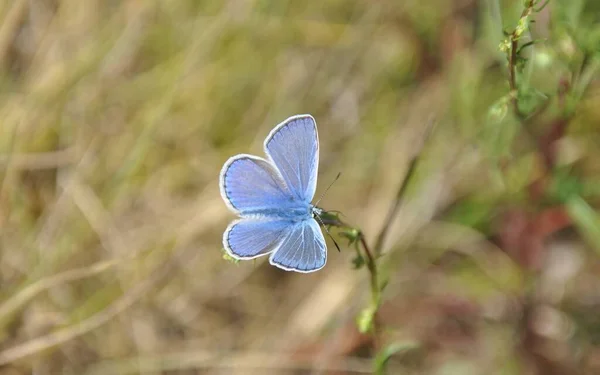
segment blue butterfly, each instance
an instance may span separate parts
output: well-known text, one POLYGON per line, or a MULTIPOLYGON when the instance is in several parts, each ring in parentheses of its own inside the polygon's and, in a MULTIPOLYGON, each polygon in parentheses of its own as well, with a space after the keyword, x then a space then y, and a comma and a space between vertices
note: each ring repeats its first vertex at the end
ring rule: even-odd
POLYGON ((251 259, 270 254, 269 263, 284 270, 306 273, 317 271, 325 266, 327 258, 327 250, 325 240, 316 220, 323 211, 311 204, 316 190, 319 156, 319 145, 316 123, 312 115, 297 115, 289 118, 276 126, 265 139, 264 148, 267 159, 251 155, 241 154, 231 157, 223 166, 220 176, 220 189, 223 199, 230 210, 237 214, 240 218, 230 223, 223 235, 223 247, 232 258, 242 260, 251 259))

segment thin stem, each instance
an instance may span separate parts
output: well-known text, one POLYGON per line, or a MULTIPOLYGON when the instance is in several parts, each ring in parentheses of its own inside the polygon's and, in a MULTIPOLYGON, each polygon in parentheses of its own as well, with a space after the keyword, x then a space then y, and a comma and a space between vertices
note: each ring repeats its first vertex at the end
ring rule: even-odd
POLYGON ((380 302, 380 291, 378 277, 378 271, 376 262, 374 257, 367 243, 363 234, 361 232, 360 237, 360 242, 367 257, 367 261, 366 264, 370 274, 372 298, 373 305, 378 307, 380 302))
MULTIPOLYGON (((515 94, 517 93, 516 74, 516 65, 517 55, 518 41, 511 36, 511 42, 509 58, 509 84, 511 92, 515 94)), ((516 100, 516 95, 514 95, 512 100, 516 100)), ((518 108, 515 109, 518 110, 518 108)))
POLYGON ((379 256, 382 250, 383 244, 386 238, 390 228, 393 220, 396 215, 404 196, 406 189, 411 178, 414 173, 418 158, 419 157, 414 157, 411 161, 406 175, 397 193, 393 204, 389 211, 388 210, 387 216, 384 222, 384 226, 380 232, 377 238, 374 249, 375 249, 375 255, 379 256))
MULTIPOLYGON (((380 293, 378 277, 378 272, 376 258, 368 244, 363 233, 359 230, 357 239, 360 243, 366 256, 366 265, 370 274, 370 278, 372 299, 374 306, 378 306, 380 301, 379 297, 380 293)), ((333 219, 329 218, 321 218, 323 225, 329 225, 341 228, 354 229, 353 227, 337 218, 333 219)))
MULTIPOLYGON (((387 214, 384 224, 376 240, 374 250, 376 258, 380 255, 383 249, 383 245, 395 216, 405 195, 406 190, 410 181, 411 181, 415 171, 419 155, 414 155, 411 160, 407 171, 405 177, 396 194, 394 202, 387 214)), ((425 143, 430 137, 434 127, 433 124, 434 120, 433 118, 428 121, 426 132, 422 142, 425 143)))
POLYGON ((543 5, 536 9, 533 9, 537 12, 541 12, 549 3, 549 0, 546 0, 543 5))
POLYGON ((381 289, 379 283, 379 274, 377 264, 372 252, 366 241, 364 235, 360 232, 360 241, 367 259, 366 265, 370 275, 371 297, 372 308, 374 309, 372 320, 372 326, 373 344, 376 352, 380 351, 381 345, 380 335, 381 333, 381 327, 378 315, 378 311, 381 303, 381 289))
MULTIPOLYGON (((366 261, 365 263, 370 276, 371 300, 372 307, 374 310, 372 324, 373 341, 376 350, 379 350, 380 346, 379 334, 381 330, 379 324, 379 320, 377 315, 377 311, 380 305, 381 299, 381 292, 379 282, 379 274, 376 259, 363 234, 359 229, 356 239, 360 244, 366 257, 366 261)), ((354 228, 338 218, 326 217, 321 219, 323 224, 349 229, 355 230, 354 228)))
POLYGON ((518 42, 525 30, 527 23, 527 18, 532 14, 536 0, 528 0, 525 8, 521 14, 517 26, 508 37, 510 44, 508 59, 509 79, 509 85, 511 93, 511 101, 515 115, 521 120, 524 120, 526 116, 520 110, 518 106, 517 66, 519 42, 518 42))

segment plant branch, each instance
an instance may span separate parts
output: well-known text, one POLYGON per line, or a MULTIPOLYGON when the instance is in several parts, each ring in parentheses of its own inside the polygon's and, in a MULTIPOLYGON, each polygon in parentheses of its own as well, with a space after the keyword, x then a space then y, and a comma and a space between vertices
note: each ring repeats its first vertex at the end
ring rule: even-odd
POLYGON ((364 235, 360 232, 360 242, 366 255, 367 259, 366 265, 370 273, 371 290, 372 294, 372 299, 373 305, 378 307, 380 302, 380 289, 379 285, 377 264, 376 263, 375 258, 366 241, 364 235))
POLYGON ((324 225, 333 226, 356 231, 353 241, 358 242, 361 246, 366 257, 366 261, 365 263, 370 274, 370 278, 372 299, 374 306, 378 306, 380 293, 378 277, 378 271, 376 261, 376 257, 368 244, 362 231, 355 228, 336 217, 329 216, 326 212, 326 216, 320 218, 324 225))
POLYGON ((508 38, 504 45, 509 45, 504 49, 508 50, 509 85, 511 93, 511 101, 515 115, 522 121, 526 118, 525 114, 520 111, 518 103, 517 67, 519 55, 519 40, 528 28, 529 18, 533 12, 537 0, 527 0, 525 7, 519 19, 517 26, 508 36, 508 38))
POLYGON ((411 178, 414 173, 418 158, 419 157, 414 156, 410 162, 407 173, 400 187, 397 192, 394 202, 387 214, 387 216, 384 222, 384 225, 378 236, 376 240, 374 249, 375 251, 375 255, 379 256, 382 250, 384 242, 386 238, 392 223, 393 219, 396 215, 404 196, 409 182, 411 178))
POLYGON ((324 225, 339 227, 350 231, 345 236, 351 239, 351 243, 357 244, 357 250, 364 261, 370 276, 371 304, 369 308, 372 312, 371 329, 373 336, 373 340, 376 350, 379 350, 379 334, 380 332, 379 321, 377 317, 377 311, 380 305, 381 299, 381 290, 379 280, 379 273, 376 260, 376 257, 368 244, 364 235, 360 230, 353 227, 341 220, 337 216, 327 212, 324 212, 320 219, 324 225), (362 253, 364 253, 364 258, 359 249, 358 244, 362 249, 362 253))
MULTIPOLYGON (((531 140, 537 139, 526 125, 530 123, 545 111, 550 103, 550 101, 546 100, 529 113, 524 113, 519 107, 520 91, 523 89, 518 81, 518 73, 519 65, 523 60, 521 53, 525 48, 539 42, 539 40, 531 40, 520 45, 521 38, 529 31, 530 18, 534 12, 538 12, 548 4, 548 0, 537 9, 534 7, 542 1, 540 0, 527 0, 524 5, 525 7, 521 13, 517 24, 513 31, 509 33, 505 33, 506 38, 500 45, 500 50, 506 52, 508 63, 508 82, 510 90, 508 97, 514 114, 523 125, 522 130, 531 140)), ((535 145, 543 155, 545 151, 538 141, 534 141, 535 145)))

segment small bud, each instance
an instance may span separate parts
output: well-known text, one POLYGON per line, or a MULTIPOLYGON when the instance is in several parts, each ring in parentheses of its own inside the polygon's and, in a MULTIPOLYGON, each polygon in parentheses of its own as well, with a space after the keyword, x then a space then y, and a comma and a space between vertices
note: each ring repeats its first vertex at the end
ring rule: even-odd
POLYGON ((522 35, 522 34, 526 32, 528 28, 528 22, 529 18, 530 17, 526 16, 518 20, 520 21, 518 23, 518 24, 515 30, 515 39, 519 39, 522 35))
POLYGON ((511 47, 511 43, 509 39, 508 38, 504 40, 499 44, 499 50, 503 52, 507 52, 509 51, 511 47))

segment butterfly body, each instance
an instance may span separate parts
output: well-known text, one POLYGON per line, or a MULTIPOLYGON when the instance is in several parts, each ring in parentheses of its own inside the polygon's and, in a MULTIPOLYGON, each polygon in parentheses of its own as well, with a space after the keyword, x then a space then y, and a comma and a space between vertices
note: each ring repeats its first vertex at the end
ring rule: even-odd
POLYGON ((251 218, 258 219, 272 217, 270 218, 275 218, 288 219, 292 221, 299 221, 309 219, 314 217, 316 208, 310 204, 296 207, 290 207, 286 210, 272 209, 260 209, 248 211, 240 215, 241 217, 246 218, 251 218))
POLYGON ((264 146, 267 159, 247 154, 236 155, 228 160, 221 171, 220 186, 221 194, 228 207, 240 217, 229 225, 223 236, 223 246, 230 256, 236 259, 250 259, 270 254, 270 263, 282 269, 300 272, 313 272, 323 267, 326 262, 326 245, 318 224, 315 219, 322 211, 311 203, 315 193, 318 167, 318 138, 316 124, 311 115, 297 115, 289 118, 275 127, 265 140, 264 146))

